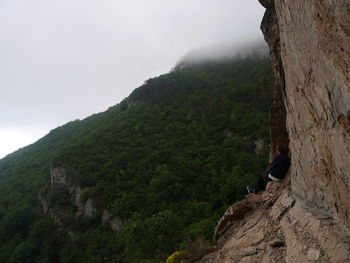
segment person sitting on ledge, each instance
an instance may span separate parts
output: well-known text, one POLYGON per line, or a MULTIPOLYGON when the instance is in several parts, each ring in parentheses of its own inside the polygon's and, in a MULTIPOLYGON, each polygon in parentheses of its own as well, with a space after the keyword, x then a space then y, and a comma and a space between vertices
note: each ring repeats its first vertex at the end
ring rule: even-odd
POLYGON ((283 144, 278 144, 276 148, 277 154, 277 155, 273 160, 271 164, 269 165, 267 170, 261 173, 258 177, 257 183, 255 187, 256 188, 252 188, 248 186, 247 185, 247 189, 248 193, 257 193, 261 191, 265 190, 268 181, 281 181, 287 172, 290 166, 291 162, 289 155, 288 157, 289 150, 287 146, 283 144))

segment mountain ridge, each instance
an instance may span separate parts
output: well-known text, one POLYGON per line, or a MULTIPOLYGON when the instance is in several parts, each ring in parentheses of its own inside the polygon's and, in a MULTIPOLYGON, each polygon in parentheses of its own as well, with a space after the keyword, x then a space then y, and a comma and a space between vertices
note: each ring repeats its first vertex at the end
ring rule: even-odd
POLYGON ((95 114, 83 120, 76 120, 54 130, 34 144, 6 157, 0 161, 0 254, 1 262, 120 262, 159 262, 175 249, 186 246, 187 238, 195 239, 201 236, 209 240, 217 219, 230 203, 244 197, 244 184, 248 183, 266 162, 268 143, 267 112, 269 107, 272 79, 269 60, 265 58, 240 58, 219 63, 198 65, 184 69, 176 69, 169 73, 149 80, 119 104, 110 108, 104 113, 95 114), (257 142, 263 146, 260 152, 255 151, 257 142), (123 222, 121 228, 117 221, 123 222), (112 226, 118 233, 112 232, 112 226))

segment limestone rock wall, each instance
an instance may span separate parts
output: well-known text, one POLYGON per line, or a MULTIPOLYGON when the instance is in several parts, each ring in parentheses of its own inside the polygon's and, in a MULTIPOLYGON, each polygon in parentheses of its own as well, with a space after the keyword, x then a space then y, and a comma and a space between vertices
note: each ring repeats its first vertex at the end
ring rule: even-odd
POLYGON ((286 125, 289 136, 292 155, 291 179, 292 183, 292 193, 299 201, 303 202, 311 208, 326 212, 343 224, 350 228, 350 134, 349 130, 350 110, 350 2, 346 0, 300 0, 286 1, 275 0, 274 9, 276 13, 279 30, 280 49, 285 81, 284 90, 285 88, 286 125))

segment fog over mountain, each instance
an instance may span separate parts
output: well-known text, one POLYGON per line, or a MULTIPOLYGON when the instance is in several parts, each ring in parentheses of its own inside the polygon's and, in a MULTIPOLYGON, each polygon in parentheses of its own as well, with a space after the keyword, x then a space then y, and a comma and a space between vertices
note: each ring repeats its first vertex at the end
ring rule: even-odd
POLYGON ((177 66, 180 66, 188 64, 193 64, 205 62, 226 60, 238 57, 242 58, 250 56, 260 57, 258 58, 267 57, 269 54, 269 50, 266 42, 261 39, 253 41, 247 42, 241 42, 218 44, 201 48, 195 49, 190 51, 177 62, 177 66))
POLYGON ((71 120, 84 118, 94 113, 102 111, 119 102, 147 79, 168 72, 184 54, 190 50, 224 43, 248 42, 252 40, 262 38, 259 26, 264 11, 257 1, 221 0, 220 2, 212 0, 152 0, 148 1, 132 0, 127 1, 115 0, 100 1, 94 0, 83 1, 53 0, 49 1, 41 0, 30 1, 18 0, 5 0, 0 2, 0 85, 1 89, 0 104, 0 158, 19 147, 34 141, 45 134, 50 130, 71 120))

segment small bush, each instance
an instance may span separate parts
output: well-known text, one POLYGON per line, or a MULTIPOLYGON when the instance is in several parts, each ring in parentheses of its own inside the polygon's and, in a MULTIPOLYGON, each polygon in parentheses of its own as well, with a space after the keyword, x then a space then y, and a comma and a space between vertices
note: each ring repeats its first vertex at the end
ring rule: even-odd
POLYGON ((171 255, 170 255, 166 261, 166 263, 180 263, 184 257, 186 253, 186 251, 177 251, 175 252, 171 255))

